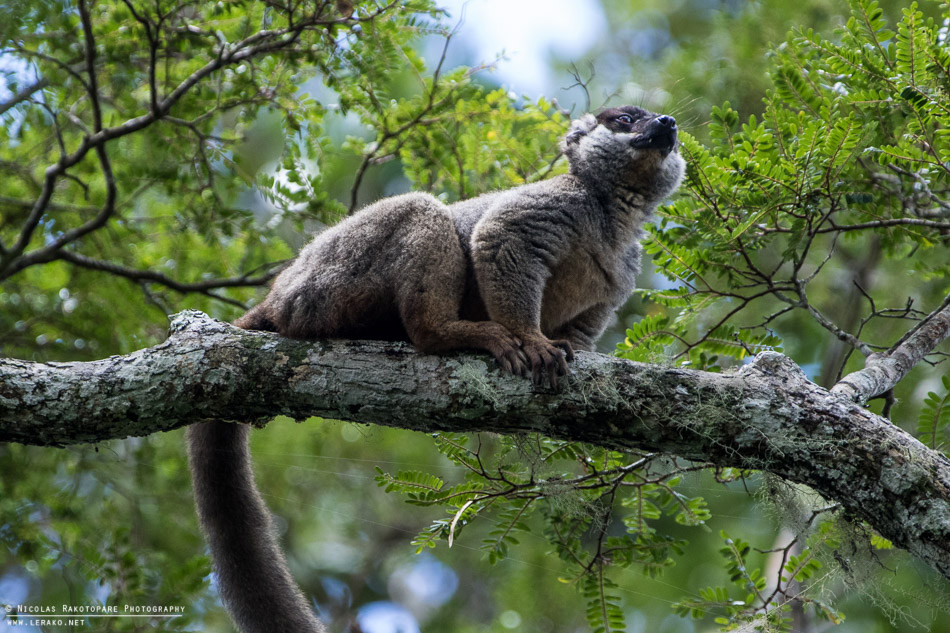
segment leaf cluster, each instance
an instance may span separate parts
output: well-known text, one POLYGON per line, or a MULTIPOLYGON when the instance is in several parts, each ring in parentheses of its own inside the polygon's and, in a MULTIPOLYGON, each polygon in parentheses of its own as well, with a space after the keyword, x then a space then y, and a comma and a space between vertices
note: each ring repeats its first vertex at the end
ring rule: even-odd
POLYGON ((625 617, 608 570, 634 568, 653 578, 663 573, 684 551, 685 541, 667 534, 669 524, 703 528, 712 516, 703 497, 681 493, 682 475, 703 468, 651 454, 634 455, 609 451, 575 443, 558 442, 540 436, 490 438, 441 433, 434 436, 440 452, 467 472, 465 481, 450 486, 440 477, 421 471, 402 471, 392 475, 378 470, 377 483, 388 491, 402 492, 409 504, 445 507, 446 517, 434 522, 414 539, 418 551, 436 546, 440 540, 450 544, 478 518, 489 523, 481 548, 490 563, 503 561, 524 536, 542 532, 566 571, 562 581, 577 585, 588 602, 587 613, 589 625, 599 631, 623 631, 625 617))
POLYGON ((669 287, 639 291, 651 314, 629 330, 618 352, 638 361, 665 355, 705 370, 732 364, 761 349, 783 349, 784 333, 797 335, 803 327, 824 333, 829 345, 841 343, 847 351, 835 366, 823 368, 822 380, 830 387, 856 351, 863 355, 887 349, 902 327, 900 321, 918 320, 950 293, 950 258, 945 256, 950 233, 946 133, 950 103, 945 46, 941 22, 925 18, 914 4, 904 10, 896 31, 889 30, 875 1, 852 1, 852 16, 832 40, 808 30, 794 31, 770 56, 772 88, 765 97, 763 115, 743 117, 727 103, 712 110, 708 131, 713 143, 706 147, 684 132, 681 150, 688 163, 686 194, 662 209, 644 247, 669 287), (888 277, 873 279, 871 273, 885 257, 895 262, 888 277), (904 282, 905 275, 915 280, 910 288, 904 282))

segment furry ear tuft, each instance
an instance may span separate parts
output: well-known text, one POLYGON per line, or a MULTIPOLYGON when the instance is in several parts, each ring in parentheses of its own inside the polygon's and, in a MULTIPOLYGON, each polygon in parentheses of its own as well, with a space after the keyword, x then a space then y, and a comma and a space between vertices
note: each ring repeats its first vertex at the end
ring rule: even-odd
POLYGON ((598 124, 597 119, 590 113, 584 115, 580 118, 572 121, 570 129, 564 138, 564 148, 575 143, 579 142, 581 138, 591 132, 598 124))

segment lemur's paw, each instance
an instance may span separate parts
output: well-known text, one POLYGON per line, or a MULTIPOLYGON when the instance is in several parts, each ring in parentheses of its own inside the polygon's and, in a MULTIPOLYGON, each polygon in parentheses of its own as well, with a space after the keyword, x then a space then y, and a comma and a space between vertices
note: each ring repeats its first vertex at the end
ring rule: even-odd
POLYGON ((494 357, 499 366, 505 371, 516 375, 525 376, 528 368, 527 360, 521 349, 521 340, 500 324, 493 322, 487 322, 482 325, 487 331, 490 340, 486 346, 488 350, 494 357))
POLYGON ((568 374, 567 362, 574 359, 573 348, 568 340, 551 340, 541 336, 522 342, 522 349, 531 365, 533 385, 538 386, 546 384, 556 391, 558 390, 558 377, 568 374))

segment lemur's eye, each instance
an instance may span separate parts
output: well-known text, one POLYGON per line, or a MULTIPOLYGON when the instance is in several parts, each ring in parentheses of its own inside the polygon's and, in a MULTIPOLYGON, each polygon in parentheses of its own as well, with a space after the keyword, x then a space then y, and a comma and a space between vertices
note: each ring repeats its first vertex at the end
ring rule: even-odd
POLYGON ((622 114, 617 117, 617 120, 628 125, 633 123, 633 119, 630 115, 626 114, 622 114))

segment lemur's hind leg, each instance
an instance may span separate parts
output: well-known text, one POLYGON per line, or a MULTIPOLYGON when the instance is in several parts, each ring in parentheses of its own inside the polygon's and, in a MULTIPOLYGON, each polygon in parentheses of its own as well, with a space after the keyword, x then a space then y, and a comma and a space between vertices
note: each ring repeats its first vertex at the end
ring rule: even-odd
POLYGON ((466 260, 451 218, 443 205, 434 205, 417 208, 409 220, 413 222, 413 248, 407 249, 405 259, 395 280, 397 308, 410 341, 423 353, 434 353, 459 349, 475 349, 489 351, 504 370, 524 376, 528 370, 519 340, 505 327, 493 321, 478 321, 460 320, 459 315, 466 284, 466 260))

